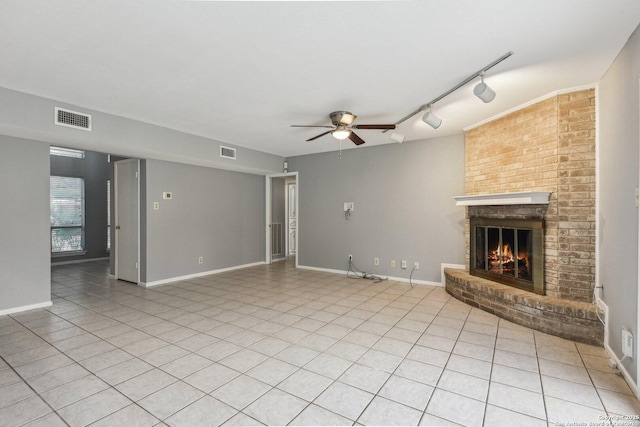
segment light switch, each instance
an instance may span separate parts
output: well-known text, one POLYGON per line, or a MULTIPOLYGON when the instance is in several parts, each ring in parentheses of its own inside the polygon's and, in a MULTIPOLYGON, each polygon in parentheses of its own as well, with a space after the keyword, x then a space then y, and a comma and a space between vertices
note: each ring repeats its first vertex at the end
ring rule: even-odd
POLYGON ((172 199, 172 193, 170 192, 163 192, 163 199, 167 200, 172 199))

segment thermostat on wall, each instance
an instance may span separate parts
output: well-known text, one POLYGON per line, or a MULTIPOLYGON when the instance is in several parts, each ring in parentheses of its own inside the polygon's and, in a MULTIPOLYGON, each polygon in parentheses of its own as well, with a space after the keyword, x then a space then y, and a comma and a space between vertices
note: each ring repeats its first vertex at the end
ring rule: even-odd
POLYGON ((163 192, 163 199, 172 199, 172 193, 170 192, 163 192))

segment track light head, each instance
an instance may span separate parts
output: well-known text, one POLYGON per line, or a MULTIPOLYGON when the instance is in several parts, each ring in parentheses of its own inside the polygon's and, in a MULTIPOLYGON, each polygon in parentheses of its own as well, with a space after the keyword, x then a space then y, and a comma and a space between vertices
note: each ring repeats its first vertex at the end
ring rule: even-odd
POLYGON ((404 139, 405 139, 405 135, 395 132, 394 132, 390 135, 390 139, 394 142, 399 143, 403 143, 404 139))
POLYGON ((430 126, 434 129, 436 129, 441 125, 442 121, 443 120, 436 116, 431 112, 431 106, 430 104, 427 113, 422 117, 422 121, 429 125, 430 126))
POLYGON ((484 71, 480 75, 481 79, 481 83, 480 83, 474 87, 474 95, 476 96, 484 102, 487 103, 491 102, 495 97, 495 93, 484 81, 484 71))

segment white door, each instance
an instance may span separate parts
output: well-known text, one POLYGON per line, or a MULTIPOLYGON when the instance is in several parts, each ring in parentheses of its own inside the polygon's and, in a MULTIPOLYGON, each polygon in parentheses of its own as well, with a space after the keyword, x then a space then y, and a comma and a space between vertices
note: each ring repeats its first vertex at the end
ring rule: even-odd
POLYGON ((138 169, 139 161, 135 159, 121 160, 114 163, 115 187, 115 232, 116 254, 115 271, 117 279, 138 283, 139 279, 138 267, 139 263, 139 198, 138 169))
POLYGON ((296 207, 297 209, 296 192, 296 183, 289 183, 288 186, 288 254, 291 255, 296 254, 296 242, 297 220, 297 214, 296 207))

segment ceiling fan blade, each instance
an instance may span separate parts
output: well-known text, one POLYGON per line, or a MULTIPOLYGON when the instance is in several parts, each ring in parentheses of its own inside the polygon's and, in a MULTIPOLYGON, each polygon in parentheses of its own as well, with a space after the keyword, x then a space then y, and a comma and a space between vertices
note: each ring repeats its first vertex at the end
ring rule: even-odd
POLYGON ((312 141, 319 138, 332 132, 331 130, 320 134, 307 140, 308 141, 312 141))
POLYGON ((352 131, 351 132, 348 138, 356 145, 360 145, 365 143, 366 142, 362 139, 352 131))
POLYGON ((325 125, 290 125, 290 127, 294 127, 313 128, 333 128, 333 126, 325 125))
POLYGON ((353 128, 360 129, 381 129, 379 130, 388 129, 395 129, 397 125, 393 124, 361 124, 352 126, 353 128))

